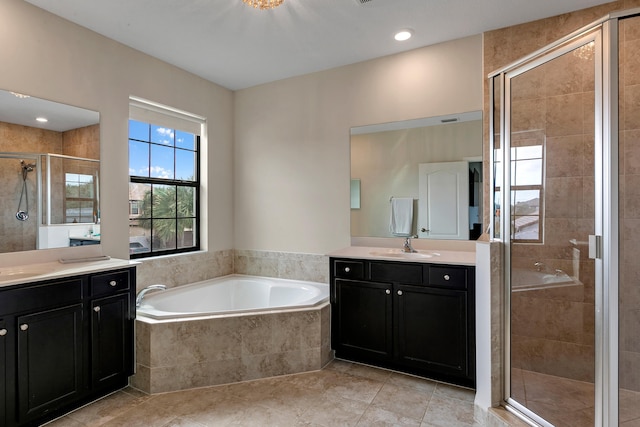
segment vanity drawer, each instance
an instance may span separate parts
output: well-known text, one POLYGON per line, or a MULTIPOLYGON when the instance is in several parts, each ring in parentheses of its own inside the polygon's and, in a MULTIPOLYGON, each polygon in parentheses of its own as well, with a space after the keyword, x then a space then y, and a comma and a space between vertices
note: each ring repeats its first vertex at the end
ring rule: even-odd
POLYGON ((427 284, 434 286, 452 287, 466 289, 467 287, 467 269, 463 267, 441 266, 430 266, 428 270, 428 277, 427 284))
POLYGON ((95 275, 91 277, 90 287, 92 296, 104 295, 129 289, 130 283, 129 271, 121 271, 119 272, 111 272, 103 274, 95 275))
POLYGON ((336 278, 357 279, 364 279, 364 262, 360 261, 334 260, 334 274, 336 278))
POLYGON ((422 284, 423 272, 423 266, 420 264, 416 264, 401 262, 402 263, 384 262, 371 262, 370 268, 371 270, 371 281, 408 284, 422 284))
POLYGON ((82 279, 74 279, 65 280, 35 285, 29 285, 0 292, 0 314, 18 313, 27 311, 44 309, 79 302, 82 300, 82 279))

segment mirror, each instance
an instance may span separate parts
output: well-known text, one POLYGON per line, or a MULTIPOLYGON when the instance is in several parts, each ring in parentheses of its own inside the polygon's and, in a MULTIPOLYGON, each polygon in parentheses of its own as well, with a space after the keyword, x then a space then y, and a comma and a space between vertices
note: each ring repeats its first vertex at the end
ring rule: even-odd
POLYGON ((392 237, 401 235, 390 232, 392 198, 413 199, 411 234, 426 238, 449 239, 478 239, 482 229, 482 112, 476 111, 467 113, 364 126, 351 128, 351 183, 358 182, 357 204, 353 202, 356 197, 352 192, 351 237, 392 237), (465 161, 468 165, 463 174, 454 175, 446 171, 430 181, 421 176, 424 165, 446 166, 465 161), (449 196, 457 192, 464 193, 459 197, 452 200, 449 196), (437 196, 444 196, 444 202, 435 202, 437 196), (435 232, 441 228, 445 232, 435 232))
POLYGON ((58 103, 19 93, 0 90, 0 236, 0 253, 83 245, 100 243, 99 180, 100 158, 100 129, 98 112, 58 103))

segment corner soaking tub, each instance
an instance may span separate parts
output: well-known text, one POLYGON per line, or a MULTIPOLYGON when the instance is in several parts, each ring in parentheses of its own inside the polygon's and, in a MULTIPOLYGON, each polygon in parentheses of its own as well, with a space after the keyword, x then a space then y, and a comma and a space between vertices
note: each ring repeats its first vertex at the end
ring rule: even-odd
POLYGON ((319 370, 333 358, 330 343, 330 319, 329 284, 242 275, 232 275, 147 294, 137 311, 136 326, 136 373, 131 382, 137 388, 151 394, 230 383, 310 371, 319 370))
POLYGON ((219 315, 227 315, 239 313, 253 313, 272 310, 291 309, 300 309, 314 306, 328 301, 330 287, 326 284, 313 282, 236 274, 203 281, 145 295, 141 305, 138 309, 137 314, 157 319, 165 319, 219 315))

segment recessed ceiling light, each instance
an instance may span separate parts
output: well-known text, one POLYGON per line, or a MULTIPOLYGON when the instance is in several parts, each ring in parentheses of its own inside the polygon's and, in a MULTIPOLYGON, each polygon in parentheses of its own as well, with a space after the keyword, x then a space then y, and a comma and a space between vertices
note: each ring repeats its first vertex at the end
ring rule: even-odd
POLYGON ((411 38, 413 34, 413 30, 409 29, 404 29, 399 31, 394 35, 394 39, 397 41, 405 41, 411 38))
POLYGON ((38 117, 37 116, 36 121, 43 123, 44 123, 48 122, 48 119, 44 117, 38 117))

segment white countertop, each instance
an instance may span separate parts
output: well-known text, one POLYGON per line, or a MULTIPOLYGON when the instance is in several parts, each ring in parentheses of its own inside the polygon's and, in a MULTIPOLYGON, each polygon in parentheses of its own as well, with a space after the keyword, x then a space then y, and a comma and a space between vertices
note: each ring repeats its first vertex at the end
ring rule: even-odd
POLYGON ((64 263, 58 261, 7 267, 0 267, 0 288, 23 283, 30 283, 52 279, 123 268, 139 264, 139 262, 119 259, 107 258, 107 259, 88 261, 75 260, 78 262, 64 263))
POLYGON ((415 248, 419 252, 415 255, 409 254, 405 255, 400 248, 360 246, 351 246, 326 254, 331 257, 393 261, 447 264, 472 266, 476 266, 476 255, 475 251, 450 250, 439 250, 436 248, 422 249, 415 248))

